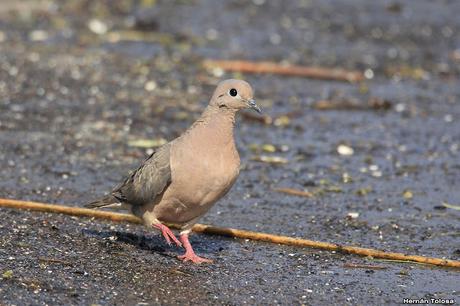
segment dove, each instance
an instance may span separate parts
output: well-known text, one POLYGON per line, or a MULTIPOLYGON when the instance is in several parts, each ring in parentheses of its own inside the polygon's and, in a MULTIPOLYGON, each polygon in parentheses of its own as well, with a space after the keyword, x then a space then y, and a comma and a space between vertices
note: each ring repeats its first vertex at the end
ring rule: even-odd
POLYGON ((91 208, 100 208, 119 205, 130 210, 132 214, 142 219, 145 225, 160 231, 168 244, 174 243, 178 246, 185 248, 185 253, 177 257, 183 261, 190 261, 194 263, 212 262, 212 260, 196 255, 189 241, 189 235, 194 224, 220 199, 225 196, 234 184, 239 174, 240 166, 240 159, 235 143, 234 134, 235 116, 239 110, 249 108, 261 112, 253 97, 253 91, 249 83, 242 80, 229 79, 219 83, 202 115, 180 136, 158 148, 136 169, 132 172, 108 195, 84 206, 91 208), (179 240, 166 224, 176 224, 180 229, 179 240))

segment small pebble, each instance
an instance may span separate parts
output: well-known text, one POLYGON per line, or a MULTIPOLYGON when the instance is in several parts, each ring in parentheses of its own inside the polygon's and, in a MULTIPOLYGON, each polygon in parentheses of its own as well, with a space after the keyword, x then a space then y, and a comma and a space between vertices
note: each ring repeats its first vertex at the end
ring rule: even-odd
POLYGON ((364 73, 365 78, 368 79, 373 79, 374 77, 374 73, 372 69, 366 69, 364 73))
POLYGON ((453 116, 450 114, 448 114, 444 116, 444 121, 448 123, 452 122, 453 120, 453 116))
POLYGON ((44 41, 48 39, 48 34, 46 31, 42 30, 35 30, 29 33, 29 39, 32 41, 41 42, 39 41, 44 41))
POLYGON ((212 41, 216 40, 219 36, 219 35, 218 31, 212 28, 206 31, 206 38, 211 41, 212 41))
POLYGON ((107 25, 103 22, 97 19, 93 19, 88 22, 88 28, 94 33, 100 35, 107 33, 108 29, 107 25))
POLYGON ((144 88, 145 90, 150 92, 155 90, 157 88, 157 84, 156 82, 152 80, 153 81, 149 81, 145 83, 144 88))
POLYGON ((347 217, 354 219, 358 218, 359 217, 359 213, 357 212, 349 212, 347 215, 347 217))
POLYGON ((337 147, 337 151, 340 155, 345 156, 350 156, 354 154, 354 151, 352 147, 345 145, 340 145, 337 147))

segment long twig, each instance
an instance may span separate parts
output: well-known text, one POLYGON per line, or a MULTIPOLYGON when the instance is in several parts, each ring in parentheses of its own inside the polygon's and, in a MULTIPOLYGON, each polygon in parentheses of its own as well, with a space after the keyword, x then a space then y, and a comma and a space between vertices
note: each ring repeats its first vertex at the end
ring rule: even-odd
POLYGON ((203 64, 205 68, 210 69, 219 68, 226 71, 230 71, 246 73, 253 73, 262 74, 262 73, 304 77, 316 79, 331 80, 351 82, 356 82, 364 80, 364 77, 362 73, 357 71, 350 71, 342 69, 291 65, 285 65, 273 62, 264 61, 262 62, 257 62, 238 60, 209 60, 204 60, 203 64))
POLYGON ((0 207, 6 207, 10 208, 30 210, 47 212, 54 213, 58 213, 82 217, 89 217, 108 220, 118 222, 125 222, 136 223, 141 224, 143 221, 133 215, 110 212, 110 211, 95 210, 91 209, 77 207, 73 207, 55 204, 50 204, 35 202, 18 200, 8 199, 0 199, 0 207))
MULTIPOLYGON (((400 253, 379 251, 379 250, 344 245, 310 240, 270 234, 229 228, 224 228, 201 224, 197 224, 193 227, 193 231, 213 235, 217 235, 268 242, 287 245, 315 248, 325 250, 371 257, 375 258, 397 260, 408 262, 415 262, 446 267, 453 267, 460 268, 460 261, 406 254, 400 253)), ((17 209, 24 209, 71 215, 76 216, 97 218, 120 222, 142 223, 140 219, 131 215, 74 207, 65 206, 56 204, 49 204, 9 199, 0 199, 0 207, 5 207, 17 209)))

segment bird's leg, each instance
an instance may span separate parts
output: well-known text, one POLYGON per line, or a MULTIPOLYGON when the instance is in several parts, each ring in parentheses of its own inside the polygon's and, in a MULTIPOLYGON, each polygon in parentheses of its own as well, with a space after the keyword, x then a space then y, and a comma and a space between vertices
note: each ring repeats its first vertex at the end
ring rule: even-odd
POLYGON ((177 246, 181 247, 182 245, 182 243, 178 240, 174 234, 167 226, 160 223, 155 223, 151 225, 153 226, 153 227, 160 230, 168 245, 171 245, 171 239, 177 246))
POLYGON ((188 231, 186 232, 182 232, 180 235, 180 239, 185 249, 186 250, 184 255, 181 255, 177 257, 184 262, 189 261, 199 264, 202 263, 212 263, 213 261, 209 259, 203 258, 196 255, 189 241, 189 233, 188 231))

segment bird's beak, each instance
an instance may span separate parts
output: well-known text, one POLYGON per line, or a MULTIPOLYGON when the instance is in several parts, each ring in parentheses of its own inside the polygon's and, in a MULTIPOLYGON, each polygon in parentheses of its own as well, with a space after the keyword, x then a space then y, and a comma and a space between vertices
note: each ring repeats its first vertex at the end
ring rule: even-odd
POLYGON ((259 113, 261 113, 261 109, 259 107, 256 103, 254 99, 249 99, 247 100, 246 100, 248 107, 249 108, 253 109, 259 113))

